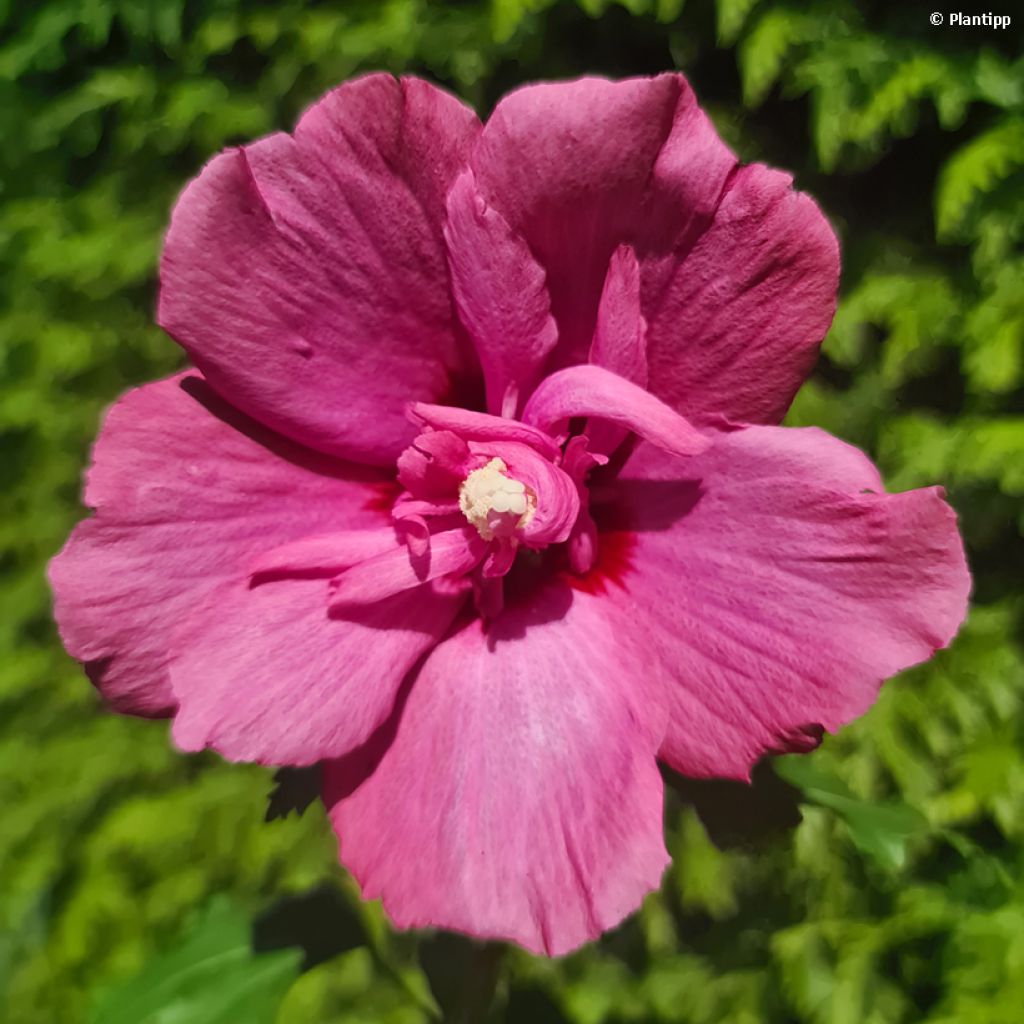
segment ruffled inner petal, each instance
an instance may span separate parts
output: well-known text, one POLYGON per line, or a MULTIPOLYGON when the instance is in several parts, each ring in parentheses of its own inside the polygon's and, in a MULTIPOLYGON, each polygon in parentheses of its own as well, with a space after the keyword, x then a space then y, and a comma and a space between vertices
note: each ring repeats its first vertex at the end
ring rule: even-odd
POLYGON ((248 565, 249 580, 253 586, 272 580, 287 577, 331 577, 346 568, 393 548, 396 542, 394 529, 387 527, 373 530, 343 531, 312 535, 280 545, 258 555, 248 565))
POLYGON ((469 460, 470 452, 463 438, 449 430, 439 429, 421 433, 398 459, 398 482, 418 498, 436 501, 450 499, 471 468, 469 460))
POLYGON ((471 164, 481 194, 525 241, 545 271, 560 338, 548 365, 555 368, 585 361, 591 344, 599 300, 611 256, 623 241, 634 244, 642 263, 650 253, 678 259, 711 222, 726 183, 735 166, 735 157, 719 138, 682 75, 670 74, 612 82, 596 78, 527 86, 504 97, 489 118, 472 153, 471 164))
POLYGON ((683 456, 695 455, 706 449, 708 443, 704 436, 671 408, 640 387, 599 366, 581 365, 560 370, 546 378, 529 399, 523 412, 524 421, 556 435, 563 432, 569 421, 576 417, 595 417, 634 432, 672 454, 683 456))
POLYGON ((520 396, 528 395, 559 335, 551 312, 544 271, 537 263, 523 239, 512 230, 502 216, 486 202, 477 189, 471 170, 460 175, 448 196, 448 218, 445 230, 455 298, 461 320, 473 340, 484 372, 489 412, 513 417, 518 410, 520 396))
POLYGON ((332 613, 375 603, 439 577, 465 575, 481 562, 486 552, 486 546, 474 529, 463 527, 431 535, 427 549, 420 555, 401 545, 369 558, 353 566, 331 581, 329 607, 332 613))
POLYGON ((527 423, 460 408, 422 403, 413 403, 409 409, 410 418, 422 427, 427 427, 439 431, 451 431, 467 441, 511 441, 529 445, 553 462, 560 457, 560 446, 550 434, 527 423))
MULTIPOLYGON (((589 357, 590 362, 606 369, 643 388, 647 387, 646 322, 641 312, 640 287, 640 270, 634 250, 630 246, 621 245, 612 256, 601 297, 589 357)), ((614 452, 630 432, 624 428, 600 419, 587 422, 585 429, 591 452, 609 453, 614 452)))

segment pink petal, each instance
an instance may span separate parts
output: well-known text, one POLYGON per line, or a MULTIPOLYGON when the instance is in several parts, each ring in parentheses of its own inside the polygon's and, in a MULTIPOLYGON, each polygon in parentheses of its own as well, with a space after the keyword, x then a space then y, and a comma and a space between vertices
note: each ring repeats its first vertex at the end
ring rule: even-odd
POLYGON ((529 445, 549 459, 554 460, 560 456, 560 447, 549 434, 525 423, 487 414, 454 407, 415 403, 409 408, 409 414, 414 421, 438 431, 451 431, 468 441, 510 441, 529 445))
POLYGON ((570 569, 575 573, 581 575, 589 572, 596 564, 598 553, 598 536, 596 527, 588 508, 583 508, 567 542, 567 551, 570 569))
POLYGON ((621 242, 637 239, 647 249, 677 249, 709 224, 735 160, 700 109, 684 77, 674 74, 615 82, 592 78, 571 82, 531 85, 504 97, 487 122, 471 159, 479 189, 488 203, 523 237, 545 271, 560 338, 554 359, 557 366, 586 360, 609 258, 621 242))
POLYGON ((400 498, 392 509, 392 518, 401 531, 401 537, 413 555, 420 559, 426 558, 430 548, 431 524, 435 531, 465 526, 466 520, 459 507, 458 501, 454 499, 448 502, 434 502, 409 498, 400 498))
POLYGON ((620 506, 612 520, 629 531, 629 570, 605 596, 628 624, 647 638, 651 673, 667 678, 671 723, 659 756, 684 774, 747 777, 750 766, 765 752, 808 748, 823 728, 833 730, 864 712, 874 700, 881 680, 925 659, 950 641, 964 615, 970 580, 954 516, 936 488, 893 495, 880 494, 877 473, 863 454, 817 430, 753 427, 719 435, 711 450, 682 464, 648 446, 640 446, 618 478, 620 506))
POLYGON ((271 578, 290 576, 318 576, 327 578, 346 568, 395 548, 397 542, 394 529, 388 526, 377 529, 340 531, 303 537, 263 552, 250 562, 247 568, 250 582, 257 585, 271 578))
MULTIPOLYGON (((646 326, 640 307, 640 270, 633 248, 620 245, 611 258, 600 301, 589 357, 590 362, 609 370, 641 387, 647 387, 646 326)), ((586 425, 590 452, 612 453, 628 435, 628 430, 598 420, 586 425)))
POLYGON ((515 416, 520 397, 529 393, 558 337, 545 284, 545 275, 522 238, 515 234, 497 211, 489 207, 476 188, 472 172, 466 171, 458 178, 448 197, 448 222, 445 230, 454 292, 461 321, 472 338, 484 372, 488 408, 491 413, 515 416))
POLYGON ((398 459, 398 481, 407 490, 425 499, 443 500, 450 499, 456 494, 461 483, 472 468, 468 465, 469 451, 464 440, 449 430, 435 430, 419 434, 398 459))
POLYGON ((422 557, 412 557, 406 546, 396 546, 350 568, 331 582, 329 606, 332 611, 356 607, 381 601, 401 592, 418 587, 421 583, 451 574, 462 575, 474 568, 485 556, 486 546, 475 529, 467 527, 437 533, 430 537, 430 545, 422 557))
POLYGON ((833 316, 839 272, 839 254, 835 236, 817 206, 806 196, 792 191, 790 176, 755 164, 736 172, 710 226, 685 258, 671 257, 658 266, 653 259, 644 265, 644 308, 648 321, 648 357, 651 391, 695 422, 702 423, 719 413, 737 421, 778 423, 809 371, 833 316))
POLYGON ((598 310, 594 334, 591 344, 589 361, 610 371, 642 387, 647 385, 646 324, 642 315, 640 301, 640 270, 634 250, 624 244, 617 249, 610 260, 598 310))
POLYGON ((589 489, 584 485, 590 469, 609 463, 607 456, 589 452, 590 439, 583 435, 575 435, 566 445, 563 463, 563 468, 576 485, 580 501, 579 513, 567 542, 567 552, 571 570, 578 575, 588 573, 596 563, 598 550, 597 529, 589 510, 589 489))
POLYGON ((708 447, 704 436, 668 406, 640 387, 598 366, 580 365, 561 370, 544 379, 528 401, 523 411, 523 420, 550 433, 558 433, 572 417, 596 417, 636 433, 669 452, 680 456, 693 455, 708 447))
POLYGON ((513 941, 532 951, 563 954, 619 923, 658 883, 667 860, 661 834, 662 786, 652 755, 664 724, 656 701, 633 670, 629 645, 615 640, 596 600, 556 585, 537 594, 528 607, 506 610, 486 634, 476 620, 434 649, 413 683, 406 703, 363 755, 325 767, 325 797, 341 846, 341 860, 354 873, 366 898, 380 898, 397 927, 438 927, 513 941))
POLYGON ((517 544, 511 540, 500 540, 491 545, 491 550, 481 570, 483 580, 497 579, 507 574, 513 565, 518 549, 517 544))
POLYGON ((328 583, 324 580, 282 580, 251 588, 246 584, 228 584, 215 591, 178 630, 177 654, 170 667, 173 689, 180 706, 172 732, 178 747, 192 751, 210 746, 228 759, 273 764, 305 765, 344 754, 366 740, 389 715, 402 680, 410 668, 447 630, 464 599, 458 595, 436 593, 427 585, 379 603, 343 620, 327 616, 328 583))
POLYGON ((60 635, 70 655, 81 661, 107 700, 119 711, 145 715, 170 714, 175 704, 166 670, 171 633, 198 600, 226 579, 243 577, 251 561, 271 547, 326 530, 375 528, 387 524, 386 514, 374 507, 384 477, 304 450, 253 423, 218 399, 194 372, 146 385, 123 396, 106 415, 87 478, 85 502, 97 511, 78 526, 49 568, 60 635))
POLYGON ((443 234, 445 196, 479 128, 475 115, 458 101, 424 82, 375 74, 338 87, 306 112, 292 135, 277 134, 215 157, 186 189, 175 207, 161 263, 160 324, 183 345, 217 391, 261 422, 312 447, 364 461, 390 464, 413 436, 403 412, 409 399, 444 399, 475 366, 472 355, 461 350, 454 329, 443 234))
MULTIPOLYGON (((395 521, 405 524, 412 522, 425 522, 427 517, 438 517, 461 516, 458 502, 455 497, 449 501, 439 501, 421 500, 409 497, 403 497, 396 502, 392 510, 392 515, 395 521)), ((457 495, 457 487, 452 493, 457 495)))

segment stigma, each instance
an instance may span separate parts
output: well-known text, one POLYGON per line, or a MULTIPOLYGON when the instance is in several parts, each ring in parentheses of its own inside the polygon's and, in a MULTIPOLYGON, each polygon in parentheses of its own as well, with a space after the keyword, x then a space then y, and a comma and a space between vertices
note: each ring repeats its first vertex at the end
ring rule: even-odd
POLYGON ((528 524, 536 511, 536 496, 523 483, 508 476, 506 463, 501 458, 493 458, 484 465, 468 474, 459 489, 459 507, 469 523, 475 527, 482 538, 488 541, 498 538, 510 538, 516 530, 528 524))

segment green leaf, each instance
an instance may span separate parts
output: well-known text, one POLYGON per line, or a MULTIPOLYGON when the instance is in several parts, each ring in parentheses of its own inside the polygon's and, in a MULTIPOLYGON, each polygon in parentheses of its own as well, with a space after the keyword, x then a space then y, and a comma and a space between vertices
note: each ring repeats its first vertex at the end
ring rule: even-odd
POLYGON ((772 86, 778 79, 792 50, 801 44, 813 39, 817 33, 813 19, 796 11, 774 8, 768 10, 757 22, 738 48, 738 60, 742 81, 744 102, 751 107, 758 106, 766 97, 772 86))
POLYGON ((1008 116, 958 150, 943 167, 936 192, 936 219, 937 231, 940 238, 951 238, 962 225, 972 206, 980 196, 991 191, 1024 165, 1024 117, 1008 116))
POLYGON ((906 866, 908 842, 927 833, 930 825, 920 812, 900 801, 873 803, 857 798, 839 778, 817 767, 811 758, 797 756, 781 758, 773 762, 777 773, 786 781, 800 789, 806 802, 828 808, 838 813, 846 824, 852 841, 862 853, 887 870, 897 870, 906 866))
POLYGON ((301 952, 293 949, 256 956, 251 949, 249 923, 243 912, 225 902, 214 905, 176 947, 146 965, 136 977, 108 992, 90 1019, 93 1024, 272 1024, 278 1004, 297 975, 301 952))
POLYGON ((717 918, 726 918, 736 912, 737 904, 733 865, 728 854, 720 850, 712 843, 695 811, 691 808, 683 813, 676 836, 672 837, 673 873, 681 903, 688 908, 700 909, 717 918))
POLYGON ((742 30, 750 13, 757 4, 759 0, 717 0, 716 8, 718 37, 720 45, 730 45, 735 42, 742 30))
POLYGON ((1020 106, 1024 101, 1024 57, 1011 65, 999 55, 988 49, 983 49, 979 54, 975 70, 975 79, 978 92, 986 101, 1006 109, 1020 106))
POLYGON ((668 24, 676 20, 680 15, 684 7, 685 0, 655 0, 655 16, 660 23, 668 24))
POLYGON ((554 0, 491 0, 491 22, 493 37, 497 42, 503 42, 511 38, 519 27, 521 22, 531 14, 549 5, 554 0))

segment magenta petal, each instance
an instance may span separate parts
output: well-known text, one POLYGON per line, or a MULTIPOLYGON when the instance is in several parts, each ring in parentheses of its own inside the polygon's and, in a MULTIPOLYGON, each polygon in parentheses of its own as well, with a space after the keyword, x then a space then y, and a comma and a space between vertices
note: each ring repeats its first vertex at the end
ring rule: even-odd
POLYGON ((405 489, 426 500, 450 500, 457 492, 459 486, 471 469, 468 463, 469 451, 464 440, 449 430, 434 430, 419 434, 410 447, 406 449, 398 459, 398 481, 405 489))
POLYGON ((339 86, 306 112, 292 135, 277 134, 215 157, 186 189, 175 207, 161 262, 160 323, 188 352, 216 390, 261 422, 312 447, 367 462, 392 463, 413 436, 403 412, 408 400, 442 400, 474 366, 472 354, 462 351, 455 332, 443 233, 445 196, 480 128, 474 114, 451 96, 422 81, 374 75, 339 86))
POLYGON ((587 573, 596 564, 598 549, 597 529, 589 510, 589 491, 584 482, 590 470, 599 465, 607 464, 609 460, 606 456, 589 452, 589 439, 581 434, 569 439, 566 446, 563 464, 563 468, 576 485, 580 500, 580 511, 567 542, 567 550, 571 571, 580 575, 587 573))
POLYGON ((649 386, 652 392, 698 424, 720 414, 736 421, 778 423, 811 367, 833 316, 839 272, 839 254, 835 236, 817 206, 806 196, 792 191, 789 175, 757 165, 742 168, 733 176, 712 224, 685 258, 668 261, 671 267, 644 264, 645 310, 648 321, 649 386))
POLYGON ((567 542, 567 551, 570 568, 575 574, 582 575, 588 573, 596 564, 599 547, 597 530, 588 508, 583 508, 567 542))
POLYGON ((560 448, 551 436, 543 431, 521 422, 487 414, 454 407, 415 403, 410 407, 409 412, 414 421, 438 431, 453 431, 468 441, 511 441, 529 445, 549 459, 556 460, 560 455, 560 448))
POLYGON ((83 663, 107 700, 119 711, 147 715, 170 714, 175 704, 166 670, 172 633, 196 602, 226 579, 244 577, 251 562, 269 548, 327 530, 377 528, 388 522, 374 501, 383 477, 304 450, 253 423, 215 397, 196 373, 146 385, 123 396, 107 413, 88 472, 85 501, 96 513, 78 525, 49 568, 60 635, 69 653, 83 663))
POLYGON ((342 570, 394 548, 396 544, 395 530, 388 525, 379 529, 344 531, 313 535, 289 542, 261 553, 248 564, 249 579, 255 584, 284 576, 320 576, 326 578, 342 570))
POLYGON ((619 246, 611 258, 600 301, 590 352, 589 361, 606 369, 642 387, 647 385, 646 324, 641 312, 640 295, 640 270, 635 253, 631 246, 619 246))
MULTIPOLYGON (((417 499, 410 497, 399 497, 392 509, 392 516, 395 521, 406 525, 411 522, 425 522, 427 517, 440 517, 461 516, 458 501, 454 497, 449 501, 434 501, 417 499)), ((457 487, 452 493, 457 494, 457 487)))
POLYGON ((481 570, 483 580, 490 580, 499 578, 507 574, 513 565, 518 549, 517 545, 513 541, 505 540, 494 544, 481 570))
MULTIPOLYGON (((633 248, 621 245, 611 258, 600 301, 589 357, 590 362, 609 370, 641 387, 647 387, 646 324, 641 312, 640 295, 640 270, 633 248)), ((623 428, 598 420, 586 425, 590 452, 612 453, 629 433, 623 428)))
POLYGON ((416 557, 403 545, 396 546, 349 569, 331 582, 329 606, 332 611, 351 608, 374 603, 442 576, 466 574, 482 560, 486 552, 486 545, 474 529, 465 527, 431 535, 429 547, 421 557, 416 557))
POLYGON ((605 596, 648 640, 648 649, 667 681, 671 723, 659 756, 684 774, 746 777, 751 765, 766 752, 805 748, 817 731, 835 729, 864 712, 874 700, 881 680, 925 659, 950 641, 964 616, 970 581, 953 513, 936 488, 893 495, 878 493, 878 475, 863 454, 817 430, 752 427, 718 436, 711 450, 682 464, 648 446, 640 447, 619 475, 621 514, 631 524, 630 571, 623 590, 611 588, 605 596))
POLYGON ((564 954, 616 924, 657 885, 668 858, 662 840, 662 787, 653 756, 664 723, 643 677, 636 677, 632 650, 613 636, 597 600, 556 585, 538 594, 528 608, 506 610, 485 633, 477 620, 438 646, 424 663, 394 726, 394 737, 373 770, 354 761, 325 765, 325 798, 341 847, 341 859, 356 877, 366 898, 379 898, 397 927, 442 927, 482 937, 512 940, 537 953, 564 954))
POLYGON ((611 255, 622 241, 636 241, 638 249, 676 250, 709 223, 736 159, 718 137, 681 74, 612 82, 595 78, 527 86, 503 97, 486 123, 471 157, 478 187, 489 204, 522 236, 547 274, 548 289, 560 334, 553 365, 585 361, 590 345, 599 298, 611 255))
POLYGON ((448 222, 445 230, 454 292, 461 321, 474 342, 484 372, 488 410, 495 414, 515 416, 520 397, 529 393, 546 358, 557 341, 557 329, 551 314, 544 273, 521 237, 515 234, 497 211, 489 207, 476 188, 472 172, 466 171, 458 178, 448 197, 448 222))
POLYGON ((184 751, 211 747, 228 759, 273 764, 305 765, 344 754, 361 743, 387 718, 404 675, 449 627, 464 599, 458 595, 441 595, 426 586, 379 603, 352 618, 336 619, 327 615, 327 582, 323 580, 282 580, 251 588, 244 584, 227 585, 214 592, 179 629, 177 652, 170 668, 173 691, 180 705, 173 727, 173 739, 184 751))
POLYGON ((642 388, 609 371, 595 365, 579 365, 558 371, 545 379, 529 399, 523 411, 523 421, 552 433, 558 433, 572 417, 595 417, 635 432, 670 453, 684 456, 698 453, 707 447, 707 440, 680 415, 642 388))

